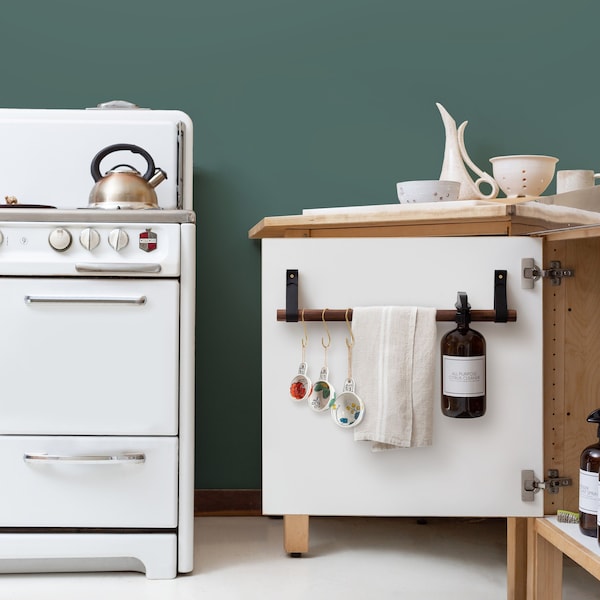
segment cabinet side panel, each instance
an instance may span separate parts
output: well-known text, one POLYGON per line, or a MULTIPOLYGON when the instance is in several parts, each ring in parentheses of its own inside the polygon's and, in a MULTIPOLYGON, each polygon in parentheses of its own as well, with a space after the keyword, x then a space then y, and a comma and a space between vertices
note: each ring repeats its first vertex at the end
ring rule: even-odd
MULTIPOLYGON (((565 353, 566 291, 568 286, 566 280, 557 286, 551 285, 550 281, 544 281, 544 429, 544 472, 537 475, 541 477, 550 469, 557 469, 559 473, 567 475, 564 455, 565 447, 565 353)), ((560 261, 566 268, 566 242, 553 242, 544 245, 544 266, 549 265, 551 261, 560 261)), ((565 488, 560 488, 557 494, 544 493, 544 514, 555 514, 558 509, 567 508, 565 504, 565 488)), ((576 506, 569 509, 578 510, 576 506)))

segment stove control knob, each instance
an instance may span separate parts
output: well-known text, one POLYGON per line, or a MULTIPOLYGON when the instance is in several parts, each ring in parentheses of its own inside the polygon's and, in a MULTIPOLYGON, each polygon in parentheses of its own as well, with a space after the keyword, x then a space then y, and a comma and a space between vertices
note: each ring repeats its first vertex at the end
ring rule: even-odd
POLYGON ((124 230, 120 229, 113 229, 109 234, 108 240, 109 244, 114 250, 119 251, 126 247, 129 242, 128 234, 124 230))
POLYGON ((81 231, 79 239, 82 246, 86 249, 90 251, 94 249, 99 245, 100 241, 100 235, 96 229, 90 228, 86 228, 81 231))
POLYGON ((72 242, 72 237, 69 231, 65 229, 61 228, 57 228, 50 233, 48 240, 51 247, 55 250, 61 252, 66 251, 70 246, 72 242))

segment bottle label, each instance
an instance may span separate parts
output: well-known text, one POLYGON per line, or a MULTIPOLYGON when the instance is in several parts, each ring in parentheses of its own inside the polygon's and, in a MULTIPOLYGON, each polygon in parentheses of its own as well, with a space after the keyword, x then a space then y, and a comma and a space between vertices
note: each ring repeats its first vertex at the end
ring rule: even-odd
POLYGON ((579 510, 588 514, 596 515, 598 512, 598 498, 599 478, 598 473, 586 471, 587 470, 580 469, 579 478, 579 510))
POLYGON ((454 397, 477 397, 485 395, 485 356, 461 357, 443 355, 443 381, 442 386, 444 395, 454 397))

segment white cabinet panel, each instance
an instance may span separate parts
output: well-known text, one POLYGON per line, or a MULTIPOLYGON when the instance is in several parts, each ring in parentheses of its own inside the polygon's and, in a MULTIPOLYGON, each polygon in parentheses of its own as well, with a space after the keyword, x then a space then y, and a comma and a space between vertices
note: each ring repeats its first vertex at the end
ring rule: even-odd
MULTIPOLYGON (((543 463, 542 430, 543 377, 542 372, 542 285, 539 281, 532 289, 520 289, 521 258, 530 257, 541 266, 541 240, 515 237, 449 238, 268 239, 262 240, 263 450, 263 502, 265 514, 428 516, 533 516, 543 514, 543 495, 537 493, 533 502, 521 501, 521 469, 531 469, 541 475, 543 463), (368 442, 354 442, 353 431, 337 428, 327 412, 315 413, 306 404, 292 401, 288 388, 301 360, 302 324, 276 322, 276 309, 285 307, 286 269, 299 269, 299 308, 342 308, 372 305, 413 305, 453 309, 457 291, 466 291, 473 309, 493 309, 494 269, 507 269, 508 307, 517 311, 516 323, 472 323, 487 340, 487 413, 479 419, 454 419, 442 416, 438 390, 434 401, 433 446, 373 453, 368 442)), ((329 379, 339 392, 347 375, 346 324, 328 323, 333 340, 328 355, 329 379)), ((321 322, 307 323, 309 377, 317 380, 323 360, 321 337, 326 334, 321 322)), ((454 327, 452 322, 437 323, 437 349, 442 335, 454 327)), ((435 389, 440 390, 440 358, 436 359, 435 389)), ((360 381, 355 382, 360 396, 360 381)))

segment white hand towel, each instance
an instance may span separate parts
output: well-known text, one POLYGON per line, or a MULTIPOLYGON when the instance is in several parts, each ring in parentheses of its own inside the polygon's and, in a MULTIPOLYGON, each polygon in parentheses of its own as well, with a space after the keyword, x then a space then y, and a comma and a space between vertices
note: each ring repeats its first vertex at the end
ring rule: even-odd
POLYGON ((352 351, 352 368, 357 394, 364 402, 365 410, 362 422, 355 428, 354 440, 373 441, 372 451, 400 448, 430 446, 432 442, 433 389, 436 334, 436 309, 427 307, 361 307, 353 308, 352 329, 355 341, 352 351))

